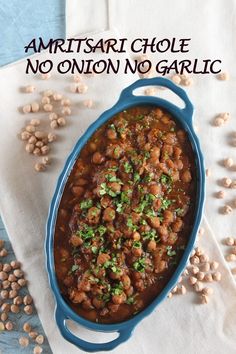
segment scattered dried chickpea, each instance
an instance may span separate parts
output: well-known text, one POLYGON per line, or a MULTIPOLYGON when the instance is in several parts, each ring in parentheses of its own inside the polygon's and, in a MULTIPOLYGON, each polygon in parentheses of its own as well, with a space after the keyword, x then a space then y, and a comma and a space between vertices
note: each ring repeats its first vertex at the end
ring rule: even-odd
POLYGON ((204 272, 201 272, 201 271, 197 273, 196 276, 198 280, 202 281, 204 278, 204 274, 205 276, 204 272))
POLYGON ((203 284, 201 282, 197 281, 194 285, 194 290, 197 292, 201 292, 203 288, 203 284))
POLYGON ((217 75, 217 79, 221 81, 228 81, 230 77, 228 72, 222 72, 217 75))
POLYGON ((10 286, 10 281, 8 280, 4 280, 2 283, 2 288, 4 289, 8 289, 10 286))
POLYGON ((236 260, 236 255, 234 254, 229 254, 225 256, 226 261, 229 262, 235 262, 236 260))
POLYGON ((25 148, 26 152, 31 153, 33 153, 35 147, 34 144, 27 143, 29 144, 26 144, 25 148))
POLYGON ((212 282, 213 281, 212 274, 208 273, 207 275, 206 273, 203 280, 207 282, 212 282))
POLYGON ((48 156, 44 156, 42 159, 42 164, 46 165, 50 165, 51 161, 51 160, 48 156))
POLYGON ((28 132, 26 131, 22 131, 24 132, 21 132, 21 140, 25 141, 29 139, 31 136, 32 135, 28 132))
POLYGON ((4 331, 5 327, 4 323, 2 322, 0 322, 0 332, 3 331, 4 331))
POLYGON ((205 254, 202 254, 200 257, 200 261, 201 263, 205 263, 209 262, 209 256, 205 254))
POLYGON ((12 290, 16 290, 16 291, 20 289, 20 284, 19 286, 18 282, 12 282, 11 285, 12 290))
POLYGON ((27 104, 23 106, 22 109, 23 113, 25 113, 26 114, 31 112, 31 105, 29 104, 27 104))
POLYGON ((19 344, 23 347, 27 347, 29 344, 29 339, 26 337, 20 337, 19 340, 19 344))
POLYGON ((24 322, 23 329, 26 333, 32 332, 31 331, 32 328, 30 324, 26 322, 25 324, 24 322))
POLYGON ((56 134, 52 133, 48 133, 48 137, 46 138, 48 138, 48 142, 50 143, 56 141, 57 137, 56 134))
POLYGON ((207 262, 203 263, 201 266, 201 270, 204 272, 208 272, 210 269, 210 264, 207 262))
POLYGON ((50 101, 50 97, 46 96, 43 96, 41 100, 41 102, 44 106, 46 104, 50 104, 51 100, 50 101))
POLYGON ((182 78, 181 83, 183 86, 192 86, 194 82, 193 78, 189 77, 185 78, 182 78))
POLYGON ((228 246, 233 246, 235 242, 234 238, 232 237, 227 237, 224 241, 224 243, 228 246))
POLYGON ((218 269, 219 265, 219 263, 215 261, 212 261, 210 264, 210 269, 214 271, 218 269))
POLYGON ((71 108, 68 106, 63 106, 62 110, 61 108, 61 113, 64 115, 71 115, 71 108))
POLYGON ((24 274, 24 272, 20 269, 15 269, 13 272, 13 273, 17 278, 21 278, 24 274))
POLYGON ((219 116, 225 121, 223 122, 227 122, 229 120, 230 116, 231 115, 227 112, 222 112, 224 113, 220 113, 219 116))
POLYGON ((1 321, 5 322, 8 318, 8 313, 4 312, 2 312, 1 315, 0 319, 1 317, 1 321))
POLYGON ((29 333, 29 337, 33 339, 35 339, 38 335, 39 334, 35 331, 30 331, 29 333))
POLYGON ((226 168, 229 168, 233 166, 234 162, 232 158, 228 158, 224 159, 223 163, 226 168))
POLYGON ((227 205, 223 206, 221 209, 221 213, 225 215, 230 214, 233 210, 231 206, 227 205))
POLYGON ((8 251, 4 248, 0 250, 0 257, 6 257, 8 255, 8 251))
POLYGON ((84 107, 89 108, 89 109, 93 107, 94 103, 93 100, 89 99, 87 101, 86 99, 83 103, 84 107))
POLYGON ((56 101, 61 101, 63 97, 60 93, 54 93, 53 95, 53 99, 56 101))
POLYGON ((40 119, 32 119, 30 122, 31 125, 35 126, 39 126, 41 122, 40 119))
POLYGON ((54 129, 58 128, 59 124, 58 126, 57 120, 52 120, 50 124, 50 126, 53 130, 54 129))
POLYGON ((168 298, 172 298, 173 296, 172 292, 169 292, 167 296, 168 298))
POLYGON ((61 100, 61 105, 64 106, 70 106, 71 104, 71 103, 70 99, 66 98, 65 98, 61 100))
POLYGON ((190 259, 190 263, 194 265, 201 263, 200 262, 199 257, 195 255, 196 256, 191 257, 190 259))
POLYGON ((9 331, 13 330, 13 323, 10 321, 8 321, 5 326, 5 328, 9 331))
POLYGON ((53 95, 53 91, 51 90, 47 90, 43 92, 43 96, 45 97, 49 97, 53 95))
POLYGON ((220 190, 221 191, 216 192, 216 198, 221 199, 223 199, 225 196, 225 192, 220 190))
POLYGON ((38 103, 37 102, 33 102, 31 105, 31 111, 34 113, 38 112, 40 107, 38 103))
POLYGON ((173 75, 171 79, 175 84, 179 85, 181 83, 181 79, 180 75, 176 74, 174 75, 173 75))
POLYGON ((77 91, 77 84, 73 84, 71 85, 70 86, 70 90, 72 93, 76 93, 77 91))
POLYGON ((81 83, 77 85, 77 92, 80 94, 85 94, 88 90, 88 86, 86 84, 82 83, 81 83))
POLYGON ((192 276, 190 276, 189 279, 189 284, 192 285, 193 285, 197 282, 197 278, 192 276))
POLYGON ((236 189, 236 180, 233 180, 230 186, 231 189, 236 189))
POLYGON ((58 127, 59 125, 61 127, 66 125, 66 119, 64 117, 59 117, 57 120, 58 127))
POLYGON ((47 80, 51 78, 51 73, 47 73, 45 74, 41 74, 41 79, 43 80, 47 80))
POLYGON ((202 294, 205 295, 207 295, 208 296, 213 294, 213 289, 209 287, 204 287, 202 290, 202 294))
POLYGON ((35 346, 33 352, 35 354, 41 354, 43 350, 40 346, 35 346))
POLYGON ((211 171, 208 167, 205 172, 206 172, 206 176, 209 177, 211 176, 211 171))
POLYGON ((44 340, 44 336, 42 335, 38 335, 35 339, 36 342, 41 345, 42 343, 43 345, 44 340))
POLYGON ((222 182, 222 185, 227 188, 229 188, 232 182, 232 180, 230 178, 224 177, 221 182, 222 182))
POLYGON ((199 272, 199 268, 197 267, 198 266, 192 265, 191 270, 190 268, 191 273, 195 275, 199 272))
POLYGON ((207 295, 203 294, 201 294, 200 299, 200 303, 203 304, 207 304, 209 301, 209 297, 207 295))
POLYGON ((35 90, 36 89, 35 86, 31 85, 27 85, 25 88, 25 92, 28 93, 33 93, 35 90))
POLYGON ((31 305, 27 305, 24 307, 24 311, 27 315, 31 315, 33 312, 33 307, 31 305))
POLYGON ((177 291, 178 289, 178 288, 176 285, 171 291, 174 295, 177 291))
POLYGON ((184 285, 180 285, 178 288, 177 292, 179 293, 177 294, 185 295, 187 291, 185 286, 184 285))
POLYGON ((217 127, 219 127, 223 125, 225 123, 223 118, 222 118, 218 116, 214 118, 213 125, 217 127))
POLYGON ((34 167, 37 172, 42 172, 46 170, 46 168, 45 164, 41 163, 36 163, 34 167))
POLYGON ((74 82, 78 83, 82 81, 82 77, 80 75, 76 74, 76 76, 75 74, 73 78, 74 82))
POLYGON ((49 103, 50 104, 45 104, 43 107, 44 111, 47 112, 52 112, 53 108, 53 105, 49 103))
POLYGON ((23 278, 20 279, 19 278, 17 282, 20 287, 22 287, 26 286, 27 282, 27 280, 23 278))
POLYGON ((214 272, 212 275, 213 280, 218 282, 219 281, 220 281, 222 276, 220 272, 214 272))

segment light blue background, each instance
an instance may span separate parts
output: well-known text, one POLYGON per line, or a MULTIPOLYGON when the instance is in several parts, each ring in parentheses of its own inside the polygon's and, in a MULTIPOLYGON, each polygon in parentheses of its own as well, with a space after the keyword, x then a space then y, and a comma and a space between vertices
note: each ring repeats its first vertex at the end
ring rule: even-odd
POLYGON ((24 47, 26 45, 35 37, 41 37, 45 40, 52 38, 64 38, 65 34, 65 0, 0 0, 0 66, 13 62, 25 56, 24 47))

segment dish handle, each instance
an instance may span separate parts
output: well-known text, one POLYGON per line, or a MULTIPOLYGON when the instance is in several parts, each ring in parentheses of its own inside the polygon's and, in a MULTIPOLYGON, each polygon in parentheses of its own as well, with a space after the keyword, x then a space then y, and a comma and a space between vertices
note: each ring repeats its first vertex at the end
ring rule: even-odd
POLYGON ((92 343, 84 340, 78 337, 72 333, 69 329, 66 324, 66 319, 67 319, 62 311, 57 307, 55 312, 55 316, 58 327, 62 335, 65 339, 84 351, 90 352, 107 351, 111 350, 115 348, 122 343, 128 340, 130 337, 132 333, 133 329, 133 327, 127 327, 123 329, 118 331, 119 335, 117 338, 109 342, 103 343, 92 343))
POLYGON ((168 79, 164 78, 156 77, 148 79, 142 79, 138 80, 126 88, 122 91, 120 96, 119 101, 124 101, 129 100, 132 98, 140 98, 140 96, 136 96, 132 93, 135 89, 147 86, 160 86, 165 87, 169 89, 174 93, 185 103, 185 107, 182 109, 176 106, 175 107, 184 115, 185 119, 188 123, 192 124, 193 108, 193 106, 186 93, 182 88, 178 86, 168 79))

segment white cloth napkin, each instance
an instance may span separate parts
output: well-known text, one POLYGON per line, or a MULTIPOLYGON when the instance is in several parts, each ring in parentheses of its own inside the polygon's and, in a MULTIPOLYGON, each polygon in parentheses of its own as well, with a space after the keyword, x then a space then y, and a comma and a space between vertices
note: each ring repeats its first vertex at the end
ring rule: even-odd
MULTIPOLYGON (((44 249, 45 225, 48 208, 59 172, 62 168, 66 157, 76 141, 90 123, 96 119, 102 111, 114 104, 118 97, 121 90, 136 78, 128 75, 118 76, 103 75, 84 79, 89 87, 88 93, 82 97, 70 94, 68 89, 71 82, 70 78, 54 74, 50 81, 42 81, 38 78, 27 77, 24 73, 25 69, 25 60, 0 70, 0 110, 1 114, 0 123, 1 140, 0 159, 1 163, 0 184, 0 212, 2 216, 17 257, 22 263, 28 279, 30 291, 35 300, 35 304, 52 349, 55 354, 80 353, 78 349, 64 340, 59 333, 54 320, 54 300, 49 285, 45 265, 44 249), (16 110, 25 103, 38 99, 38 93, 32 95, 24 94, 18 88, 32 82, 37 88, 38 92, 47 88, 52 88, 61 92, 72 99, 75 103, 72 116, 68 118, 68 127, 58 131, 59 138, 53 147, 52 153, 54 161, 49 171, 38 175, 33 169, 35 159, 24 152, 24 144, 16 138, 26 119, 32 118, 21 114, 16 110), (92 98, 95 102, 95 108, 90 110, 83 109, 81 101, 86 98, 92 98)), ((189 294, 184 297, 177 296, 173 299, 165 301, 153 314, 139 325, 130 341, 115 349, 113 353, 141 353, 148 354, 159 352, 163 354, 168 353, 200 353, 213 352, 234 354, 236 342, 235 334, 236 326, 234 313, 236 308, 235 286, 228 270, 222 262, 221 270, 223 275, 222 283, 215 288, 215 295, 208 306, 194 305, 195 299, 189 294)), ((202 240, 202 244, 213 259, 223 261, 213 237, 206 224, 206 235, 202 240)), ((110 339, 112 335, 92 333, 80 328, 79 333, 84 338, 100 342, 106 339, 110 339)), ((115 32, 106 32, 94 35, 95 38, 115 36, 115 32)), ((39 58, 46 58, 48 54, 44 53, 39 58)), ((95 59, 102 54, 94 54, 95 59)))

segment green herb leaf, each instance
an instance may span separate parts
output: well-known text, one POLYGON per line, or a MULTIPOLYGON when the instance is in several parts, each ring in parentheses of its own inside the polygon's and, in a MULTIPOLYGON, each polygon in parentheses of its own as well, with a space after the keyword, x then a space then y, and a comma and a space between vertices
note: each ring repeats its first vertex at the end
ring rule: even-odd
POLYGON ((172 246, 168 246, 166 247, 167 253, 167 254, 170 258, 171 257, 176 255, 176 251, 174 250, 172 250, 172 246))
POLYGON ((90 199, 85 200, 81 201, 80 205, 81 209, 88 209, 92 207, 93 205, 93 201, 90 199))
POLYGON ((75 264, 74 264, 71 269, 71 272, 74 272, 78 270, 79 269, 79 265, 75 264))
POLYGON ((146 260, 143 256, 142 258, 140 258, 136 261, 133 263, 133 267, 136 271, 140 272, 144 272, 146 265, 146 260))

